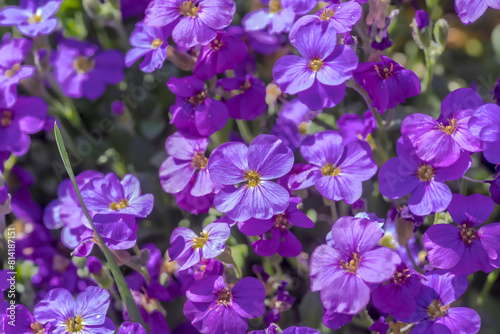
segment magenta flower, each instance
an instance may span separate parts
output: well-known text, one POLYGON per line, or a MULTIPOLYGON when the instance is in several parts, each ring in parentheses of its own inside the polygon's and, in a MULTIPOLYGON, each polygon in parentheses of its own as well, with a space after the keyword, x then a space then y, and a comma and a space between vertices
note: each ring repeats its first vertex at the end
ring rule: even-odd
POLYGON ((208 162, 208 158, 204 155, 209 142, 209 138, 200 138, 194 137, 177 132, 166 139, 165 148, 169 156, 162 164, 159 170, 160 182, 164 191, 168 193, 177 193, 185 189, 192 178, 196 178, 194 184, 190 192, 191 195, 200 197, 214 192, 219 188, 213 180, 207 168, 208 162))
POLYGON ((79 294, 75 301, 73 297, 68 290, 59 288, 53 289, 46 294, 44 298, 35 308, 34 315, 38 322, 43 325, 49 324, 55 327, 59 333, 78 333, 83 330, 89 334, 113 334, 115 331, 115 326, 112 320, 106 317, 110 302, 110 297, 107 291, 99 287, 90 286, 85 289, 85 291, 79 294))
POLYGON ((337 122, 337 126, 342 137, 345 145, 353 141, 358 140, 367 141, 368 136, 376 129, 376 120, 373 114, 369 109, 363 114, 363 118, 356 114, 345 114, 341 115, 337 122))
POLYGON ((74 39, 66 39, 59 42, 57 51, 52 54, 51 61, 54 71, 55 78, 65 95, 72 98, 79 98, 84 97, 90 100, 94 100, 103 95, 106 89, 106 85, 114 85, 119 83, 124 77, 124 58, 122 53, 117 50, 108 50, 100 51, 96 45, 74 39))
POLYGON ((436 120, 428 115, 418 113, 407 116, 403 121, 401 127, 401 133, 404 138, 409 140, 416 149, 416 153, 420 159, 428 162, 437 167, 446 167, 451 165, 459 159, 463 151, 471 153, 481 151, 481 144, 480 140, 473 136, 469 128, 468 124, 476 109, 483 104, 482 99, 473 89, 463 88, 451 92, 443 101, 441 107, 442 111, 440 117, 436 120))
POLYGON ((431 226, 424 234, 423 241, 429 261, 434 267, 448 270, 450 273, 460 276, 467 276, 480 270, 484 272, 490 272, 494 269, 500 267, 500 246, 498 242, 500 235, 500 223, 493 223, 481 226, 493 212, 495 205, 492 199, 480 194, 474 194, 470 196, 463 196, 459 194, 453 194, 452 200, 448 208, 449 213, 458 227, 450 224, 440 224, 431 226))
POLYGON ((367 144, 360 141, 355 141, 345 145, 341 135, 337 132, 332 130, 321 132, 309 137, 304 140, 300 149, 301 154, 311 165, 302 172, 291 176, 289 182, 293 190, 304 189, 314 185, 318 192, 325 198, 335 201, 343 200, 347 203, 352 204, 362 196, 362 182, 370 179, 377 172, 377 165, 372 159, 370 147, 367 144))
POLYGON ((175 25, 172 35, 174 41, 180 46, 188 48, 201 44, 206 45, 217 37, 217 31, 226 27, 230 24, 236 11, 236 7, 233 0, 152 0, 146 10, 145 24, 154 27, 161 27, 171 24, 175 25))
POLYGON ((210 79, 219 73, 223 73, 227 70, 235 69, 240 62, 244 60, 247 54, 247 46, 241 39, 234 35, 223 31, 219 31, 216 38, 206 45, 202 47, 195 66, 192 72, 199 78, 206 80, 210 79))
POLYGON ((474 334, 479 331, 481 320, 477 312, 471 309, 463 307, 451 307, 451 304, 457 300, 466 290, 468 284, 467 277, 463 276, 456 276, 449 273, 439 275, 435 274, 431 274, 421 281, 422 287, 420 292, 417 297, 417 309, 409 319, 404 321, 406 323, 418 323, 411 329, 410 334, 429 333, 466 333, 474 334))
POLYGON ((320 291, 323 306, 331 312, 346 314, 356 314, 366 307, 370 299, 370 284, 383 282, 392 277, 396 270, 396 266, 400 263, 400 257, 392 250, 385 247, 379 247, 378 244, 384 233, 377 222, 369 219, 344 216, 333 225, 326 244, 316 248, 311 256, 310 268, 311 284, 312 291, 320 291))
POLYGON ((191 286, 186 293, 188 299, 184 306, 184 314, 191 322, 194 327, 202 333, 222 333, 243 334, 247 332, 248 324, 246 319, 260 317, 264 313, 266 293, 263 284, 255 278, 249 277, 245 277, 239 281, 230 289, 226 284, 222 276, 211 276, 204 279, 195 281, 191 286))
POLYGON ((161 68, 167 56, 168 42, 168 38, 171 34, 172 26, 167 26, 163 28, 156 28, 147 26, 141 22, 136 24, 135 28, 130 37, 129 43, 133 48, 128 51, 125 56, 125 66, 130 67, 139 59, 144 57, 144 59, 139 66, 141 71, 150 73, 157 69, 161 68))
POLYGON ((299 100, 313 110, 335 106, 343 99, 345 92, 345 82, 352 77, 352 71, 356 68, 358 61, 356 53, 349 47, 341 45, 337 46, 336 31, 320 25, 303 26, 298 30, 292 43, 302 56, 287 55, 280 58, 275 64, 273 70, 273 77, 283 92, 291 95, 298 94, 299 100))
POLYGON ((35 71, 35 67, 30 65, 21 65, 24 59, 30 51, 32 43, 30 40, 23 38, 14 38, 10 41, 6 41, 5 37, 0 46, 0 99, 4 105, 11 106, 15 101, 17 97, 17 86, 21 80, 31 77, 35 71))
POLYGON ((15 6, 8 6, 0 10, 0 26, 11 26, 15 25, 22 34, 31 37, 35 37, 38 35, 48 35, 56 29, 58 23, 58 19, 52 17, 58 10, 63 0, 48 0, 44 1, 32 0, 22 0, 19 7, 15 6))
POLYGON ((267 109, 266 98, 266 88, 264 83, 258 78, 251 75, 247 75, 242 77, 224 78, 219 80, 218 84, 227 91, 240 91, 225 102, 229 112, 229 117, 235 119, 243 119, 249 121, 253 120, 265 113, 267 109))
POLYGON ((252 243, 255 253, 260 256, 270 256, 276 253, 284 257, 297 257, 302 251, 302 245, 295 235, 288 230, 293 226, 305 228, 313 228, 315 223, 296 207, 300 202, 300 198, 290 199, 288 207, 283 213, 274 216, 270 219, 264 220, 252 218, 248 220, 238 223, 238 227, 243 234, 250 236, 260 236, 260 239, 252 243))
POLYGON ((469 24, 474 22, 485 13, 486 9, 490 7, 494 9, 500 9, 500 2, 497 0, 455 0, 455 8, 458 15, 463 24, 469 24))
POLYGON ((293 165, 293 152, 276 137, 271 135, 260 135, 247 147, 244 143, 231 142, 223 144, 213 151, 209 160, 208 169, 214 180, 224 186, 216 195, 214 199, 214 205, 217 210, 225 213, 230 218, 236 221, 243 221, 251 218, 264 219, 269 219, 273 216, 284 212, 289 203, 289 195, 286 189, 270 180, 279 178, 289 172, 293 165))
POLYGON ((388 109, 395 108, 399 103, 404 103, 407 98, 419 95, 421 90, 420 81, 417 76, 413 71, 406 69, 398 63, 391 59, 385 56, 381 56, 381 62, 375 63, 360 63, 354 74, 355 81, 365 89, 372 101, 372 106, 376 108, 382 115, 388 109))
POLYGON ((17 156, 22 156, 28 152, 31 142, 29 134, 33 134, 43 129, 45 123, 45 119, 48 109, 48 107, 44 100, 38 97, 19 96, 14 104, 8 105, 5 100, 0 99, 0 151, 8 151, 17 156))
POLYGON ((216 222, 207 225, 202 231, 199 236, 190 229, 185 227, 177 227, 172 233, 170 240, 171 247, 168 250, 171 261, 176 260, 180 266, 178 270, 185 270, 197 264, 202 259, 211 259, 216 257, 224 251, 226 242, 230 235, 230 228, 228 224, 216 222))
POLYGON ((299 148, 302 142, 306 137, 308 128, 312 120, 322 112, 321 110, 312 111, 298 99, 294 99, 286 103, 281 108, 274 126, 271 133, 281 139, 290 149, 295 150, 299 148))
POLYGON ((193 76, 179 78, 172 77, 168 80, 167 85, 170 90, 177 96, 175 104, 170 107, 170 112, 172 116, 171 122, 182 132, 196 136, 209 136, 215 132, 221 130, 227 121, 228 115, 227 107, 220 101, 207 96, 208 92, 205 89, 205 85, 204 81, 193 76))
POLYGON ((460 157, 455 163, 448 167, 438 167, 419 159, 413 147, 409 143, 405 143, 401 137, 396 144, 397 158, 393 158, 387 161, 381 168, 379 172, 379 190, 382 195, 392 199, 395 199, 403 197, 410 193, 408 202, 408 206, 412 213, 419 216, 424 216, 434 212, 442 212, 447 208, 451 200, 452 195, 450 190, 444 181, 457 180, 463 176, 470 166, 472 162, 468 153, 462 153, 460 157))
POLYGON ((484 157, 491 163, 496 164, 500 163, 500 152, 499 148, 500 142, 500 107, 495 104, 486 104, 479 107, 470 118, 469 123, 469 131, 475 137, 481 140, 484 157))

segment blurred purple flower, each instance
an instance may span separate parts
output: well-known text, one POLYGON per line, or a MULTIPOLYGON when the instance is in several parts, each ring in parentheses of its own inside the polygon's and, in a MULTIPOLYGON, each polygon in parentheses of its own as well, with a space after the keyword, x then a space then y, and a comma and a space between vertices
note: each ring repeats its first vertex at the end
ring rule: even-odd
POLYGON ((458 15, 463 24, 468 24, 473 23, 483 15, 488 7, 495 9, 500 9, 500 2, 497 0, 455 0, 455 8, 458 15))
POLYGON ((13 314, 15 321, 13 321, 9 315, 11 315, 10 311, 4 315, 2 312, 3 324, 4 324, 2 328, 5 334, 18 334, 49 333, 54 329, 52 325, 48 322, 45 326, 41 324, 36 320, 28 309, 24 305, 18 304, 15 307, 15 313, 13 314))
POLYGON ((247 75, 243 77, 224 78, 219 80, 217 83, 227 91, 240 91, 224 102, 229 110, 229 117, 236 119, 241 119, 251 121, 265 113, 267 109, 266 98, 266 86, 260 79, 251 75, 247 75))
MULTIPOLYGON (((295 19, 295 13, 292 4, 295 0, 260 0, 268 8, 263 8, 247 13, 243 19, 242 24, 245 30, 249 32, 262 30, 269 27, 268 31, 272 34, 277 34, 289 32, 295 19)), ((314 0, 309 2, 311 3, 315 1, 314 0)))
POLYGON ((138 323, 135 323, 127 321, 122 323, 118 330, 116 334, 147 334, 146 330, 138 323))
POLYGON ((420 30, 425 28, 429 26, 430 21, 429 14, 424 10, 417 10, 415 15, 415 19, 418 27, 420 30))
POLYGON ((377 127, 376 120, 371 110, 368 110, 363 114, 363 118, 356 114, 345 114, 341 115, 337 122, 337 126, 341 135, 342 135, 344 145, 357 140, 367 141, 368 136, 370 136, 377 127))
POLYGON ((46 0, 42 1, 38 0, 20 0, 20 7, 14 6, 7 6, 0 10, 0 26, 11 26, 15 25, 22 34, 31 37, 35 37, 38 35, 48 35, 56 29, 58 23, 58 19, 52 17, 58 10, 63 0, 46 0))
POLYGON ((481 140, 484 157, 491 163, 496 164, 500 163, 500 151, 499 147, 500 143, 500 106, 493 104, 486 104, 479 107, 473 114, 469 121, 469 129, 473 136, 481 140))

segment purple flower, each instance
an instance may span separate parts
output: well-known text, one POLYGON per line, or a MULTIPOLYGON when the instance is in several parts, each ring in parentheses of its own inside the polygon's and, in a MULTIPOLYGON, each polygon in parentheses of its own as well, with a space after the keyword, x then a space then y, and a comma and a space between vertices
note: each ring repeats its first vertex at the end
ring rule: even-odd
POLYGON ((376 120, 373 114, 369 109, 363 114, 363 118, 356 114, 343 114, 337 121, 337 126, 342 137, 345 145, 353 141, 359 140, 366 141, 371 134, 376 128, 376 120))
POLYGON ((481 226, 493 212, 495 205, 492 199, 480 194, 474 194, 470 196, 463 196, 459 194, 453 194, 452 201, 448 207, 448 211, 458 227, 448 224, 439 224, 429 227, 422 238, 430 264, 437 268, 445 269, 458 276, 466 276, 479 271, 489 272, 496 268, 500 267, 500 246, 497 241, 500 236, 500 223, 493 223, 481 226))
POLYGON ((168 80, 167 85, 170 90, 176 95, 176 103, 170 107, 170 112, 172 116, 171 122, 182 132, 197 136, 209 136, 217 131, 221 130, 227 121, 228 115, 227 107, 220 101, 207 96, 207 92, 204 81, 193 76, 178 78, 173 77, 168 80))
POLYGON ((47 104, 42 99, 37 97, 19 96, 15 102, 11 105, 7 104, 5 100, 0 99, 0 151, 9 151, 18 156, 22 156, 28 152, 31 142, 29 134, 33 134, 43 129, 48 108, 47 104))
POLYGON ((332 130, 321 132, 309 137, 303 141, 300 151, 302 155, 311 165, 304 171, 290 177, 289 184, 293 190, 304 189, 314 185, 318 192, 325 198, 335 201, 343 200, 350 205, 360 198, 362 194, 362 182, 370 179, 377 172, 377 164, 373 161, 369 145, 360 141, 355 141, 345 145, 341 135, 337 132, 332 130))
POLYGON ((266 8, 259 9, 246 14, 242 21, 242 24, 245 30, 249 32, 262 30, 269 26, 269 33, 274 34, 279 34, 285 32, 289 32, 295 19, 295 13, 292 4, 293 0, 261 0, 262 3, 268 7, 266 8))
POLYGON ((217 37, 209 43, 202 47, 196 64, 193 71, 196 76, 202 79, 206 80, 210 79, 217 74, 225 72, 227 70, 235 69, 240 62, 244 60, 247 54, 247 46, 241 39, 234 35, 223 31, 217 32, 217 37))
POLYGON ((128 51, 125 56, 125 64, 128 68, 139 59, 144 57, 144 59, 139 66, 142 71, 150 73, 157 69, 161 68, 167 56, 168 42, 168 37, 170 36, 172 28, 170 25, 163 28, 158 28, 150 27, 140 22, 136 24, 135 28, 130 37, 129 43, 133 48, 128 51))
POLYGON ((429 14, 424 10, 417 10, 415 15, 415 19, 419 30, 420 29, 421 30, 429 26, 430 21, 429 14))
POLYGON ((117 332, 117 334, 147 334, 147 333, 143 327, 139 324, 126 321, 121 325, 117 332))
POLYGON ((286 103, 282 106, 275 124, 272 130, 272 133, 283 141, 290 149, 295 150, 299 148, 302 142, 307 137, 307 130, 312 120, 322 112, 321 110, 312 111, 298 99, 294 99, 286 103))
POLYGON ((279 334, 277 333, 285 334, 318 334, 320 333, 316 330, 308 327, 300 327, 294 326, 290 327, 278 332, 277 325, 273 324, 272 324, 265 330, 258 330, 249 332, 248 334, 279 334))
POLYGON ((4 315, 2 313, 3 321, 3 325, 2 329, 5 334, 31 334, 36 333, 36 334, 45 332, 49 333, 54 329, 50 323, 46 324, 45 326, 41 324, 35 319, 31 313, 24 305, 19 304, 15 306, 15 314, 14 312, 15 322, 10 321, 12 320, 8 315, 8 313, 4 315), (12 323, 16 324, 13 326, 10 324, 12 323))
MULTIPOLYGON (((238 36, 239 37, 248 44, 249 48, 255 52, 263 54, 272 54, 276 52, 281 46, 285 40, 284 35, 274 35, 266 31, 245 31, 243 26, 232 25, 227 28, 227 31, 238 36)), ((247 54, 247 56, 252 54, 251 53, 247 54)))
POLYGON ((198 44, 205 45, 215 39, 217 35, 216 31, 227 27, 231 22, 236 11, 236 7, 233 0, 152 0, 146 10, 145 24, 154 27, 162 27, 169 24, 175 25, 172 35, 174 41, 180 46, 188 48, 198 45, 198 44))
POLYGON ((376 108, 382 115, 388 109, 394 108, 400 103, 404 103, 406 98, 416 96, 420 94, 421 88, 420 81, 414 72, 405 68, 393 60, 385 56, 381 56, 381 62, 375 63, 360 63, 354 74, 355 81, 365 89, 372 101, 372 106, 376 108))
POLYGON ((291 199, 288 207, 283 213, 273 216, 271 219, 263 220, 252 218, 248 220, 238 223, 238 227, 243 234, 250 236, 260 236, 260 239, 252 243, 255 253, 260 256, 270 256, 276 253, 284 257, 297 257, 302 251, 302 245, 295 235, 288 230, 293 226, 305 228, 313 228, 315 223, 296 207, 300 203, 300 199, 291 199))
POLYGON ((490 7, 494 9, 500 9, 500 2, 497 0, 455 0, 455 8, 458 15, 461 20, 465 24, 469 24, 475 21, 484 14, 487 8, 490 7))
POLYGON ((266 296, 263 284, 257 279, 250 277, 245 277, 239 281, 230 289, 226 284, 222 276, 211 276, 204 279, 196 281, 188 290, 186 294, 188 299, 184 306, 184 314, 191 322, 194 327, 202 333, 222 333, 243 334, 247 332, 248 324, 246 319, 259 317, 264 313, 265 307, 264 301, 266 296))
POLYGON ((451 92, 443 101, 441 107, 442 112, 437 121, 429 115, 417 113, 407 116, 403 121, 401 127, 401 133, 404 138, 409 140, 416 149, 416 153, 420 159, 424 160, 437 167, 446 167, 451 165, 459 159, 463 151, 468 152, 477 152, 481 150, 481 141, 474 137, 469 128, 468 124, 476 109, 483 104, 481 98, 473 89, 463 88, 451 92))
POLYGON ((236 119, 242 119, 250 121, 264 114, 267 109, 266 98, 266 85, 259 79, 251 75, 247 75, 242 77, 226 78, 220 79, 217 84, 221 86, 227 91, 240 91, 225 102, 229 112, 229 117, 236 119))
POLYGON ((21 65, 31 48, 32 43, 30 40, 23 38, 14 38, 10 41, 6 42, 5 37, 0 46, 0 98, 6 106, 11 106, 15 102, 17 95, 17 85, 24 79, 31 77, 35 71, 35 67, 31 65, 21 65))
POLYGON ((492 96, 493 94, 493 99, 495 100, 498 105, 500 105, 500 76, 491 92, 492 96))
POLYGON ((418 324, 411 329, 410 334, 427 333, 465 333, 476 334, 479 330, 481 321, 479 316, 476 311, 463 307, 451 307, 450 304, 454 302, 464 293, 468 284, 466 276, 458 277, 448 273, 440 275, 436 274, 429 274, 426 280, 420 281, 423 285, 420 292, 417 297, 417 309, 409 319, 403 322, 410 323, 414 322, 418 324))
POLYGON ((87 259, 86 264, 86 266, 90 274, 94 274, 96 275, 102 272, 102 265, 101 261, 97 258, 93 256, 89 256, 87 259))
POLYGON ((490 192, 491 196, 495 203, 500 204, 500 168, 497 167, 497 171, 494 180, 490 181, 490 192))
POLYGON ((455 163, 448 167, 437 167, 418 158, 413 147, 408 143, 404 143, 401 137, 396 144, 396 150, 399 158, 393 158, 386 162, 381 168, 379 172, 379 190, 382 195, 392 199, 401 198, 411 193, 408 202, 409 208, 414 215, 424 216, 434 212, 442 212, 447 208, 452 196, 450 190, 444 181, 457 180, 463 176, 472 163, 469 154, 463 152, 460 157, 455 163))
POLYGON ((213 151, 209 160, 208 167, 213 179, 224 186, 216 195, 214 199, 214 205, 217 210, 225 213, 230 218, 236 221, 243 221, 251 218, 264 219, 269 219, 273 216, 284 212, 289 203, 289 195, 286 189, 270 180, 279 178, 289 172, 293 165, 293 152, 276 137, 271 135, 259 135, 248 147, 242 143, 231 142, 223 144, 213 151))
POLYGON ((386 334, 390 327, 390 325, 388 324, 383 316, 380 316, 378 320, 373 323, 369 328, 370 331, 374 331, 378 334, 386 334))
POLYGON ((228 224, 215 222, 207 225, 200 234, 199 236, 187 227, 177 227, 172 233, 170 240, 171 247, 168 250, 171 261, 176 260, 180 266, 179 270, 184 270, 189 268, 198 263, 202 258, 207 259, 215 258, 223 252, 225 248, 225 244, 230 235, 230 228, 228 224))
POLYGON ((310 265, 311 287, 312 291, 320 291, 323 306, 331 312, 346 314, 357 314, 367 305, 370 299, 370 283, 381 283, 393 276, 400 261, 399 256, 389 248, 377 246, 384 233, 377 222, 369 219, 344 216, 337 220, 327 238, 327 244, 317 247, 312 254, 310 265))
POLYGON ((212 206, 215 194, 211 193, 201 196, 193 196, 192 191, 196 183, 197 177, 193 176, 184 190, 177 193, 173 194, 176 199, 177 203, 180 209, 190 212, 195 215, 207 213, 212 206))
POLYGON ((298 94, 299 100, 313 110, 335 106, 343 99, 345 92, 345 82, 352 77, 352 72, 356 67, 358 63, 357 55, 350 47, 342 45, 336 46, 337 35, 335 31, 325 26, 315 24, 310 26, 301 27, 296 34, 295 39, 292 43, 302 56, 287 55, 280 58, 275 64, 273 70, 273 77, 282 91, 288 94, 298 94))
POLYGON ((200 138, 194 137, 177 132, 166 139, 165 148, 169 156, 162 164, 159 170, 160 182, 164 191, 168 193, 177 193, 185 189, 193 178, 195 179, 194 184, 190 191, 191 195, 199 197, 215 192, 218 187, 212 178, 207 168, 208 162, 208 158, 204 155, 209 142, 209 138, 200 138))
POLYGON ((325 7, 313 15, 306 15, 300 18, 293 26, 289 35, 290 41, 295 41, 295 35, 302 26, 321 25, 327 27, 339 34, 342 34, 351 31, 353 26, 362 17, 362 8, 356 1, 349 1, 343 3, 331 4, 325 7))
POLYGON ((104 94, 107 85, 114 85, 120 82, 124 77, 124 58, 122 53, 117 50, 108 50, 100 51, 96 45, 74 39, 65 39, 59 42, 57 51, 52 54, 51 61, 54 71, 55 78, 65 95, 72 98, 79 98, 84 97, 90 100, 94 100, 104 94))
POLYGON ((379 310, 387 314, 392 315, 395 319, 404 320, 411 316, 416 309, 417 305, 415 300, 419 293, 421 288, 420 279, 425 277, 402 263, 403 264, 398 265, 396 271, 387 284, 380 285, 373 291, 372 298, 373 305, 379 310))
POLYGON ((115 326, 112 320, 105 317, 110 303, 110 297, 107 291, 99 287, 87 287, 84 292, 80 293, 75 301, 70 292, 65 289, 54 289, 48 292, 44 298, 35 308, 34 315, 38 322, 44 325, 48 323, 57 328, 59 333, 77 333, 83 330, 89 334, 113 334, 115 330, 115 326))
POLYGON ((500 106, 493 104, 486 104, 479 107, 470 118, 469 123, 469 129, 473 136, 481 140, 484 157, 491 163, 496 164, 500 163, 500 152, 499 148, 500 140, 500 106))
POLYGON ((334 312, 330 310, 325 309, 323 314, 323 318, 322 319, 325 326, 331 329, 337 330, 338 329, 351 322, 353 316, 348 314, 343 314, 334 312))
POLYGON ((15 25, 22 34, 31 37, 36 37, 38 34, 43 35, 47 35, 54 31, 58 23, 58 19, 52 17, 58 10, 63 0, 48 0, 44 1, 32 0, 22 0, 19 7, 15 6, 9 6, 0 10, 0 26, 11 26, 15 25))

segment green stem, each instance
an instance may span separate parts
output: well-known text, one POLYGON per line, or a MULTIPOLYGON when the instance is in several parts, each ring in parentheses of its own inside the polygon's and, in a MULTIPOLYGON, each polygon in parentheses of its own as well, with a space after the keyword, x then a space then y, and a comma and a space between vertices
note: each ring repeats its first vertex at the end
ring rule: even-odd
POLYGON ((424 273, 423 272, 419 267, 415 261, 412 254, 408 244, 407 242, 405 246, 409 257, 414 267, 414 269, 420 273, 424 273))
POLYGON ((64 142, 56 122, 54 126, 54 132, 58 149, 68 174, 71 180, 80 204, 88 221, 92 228, 95 237, 97 238, 99 245, 105 256, 120 294, 122 300, 125 305, 130 321, 140 323, 145 329, 146 327, 142 317, 121 271, 114 259, 109 249, 105 244, 101 236, 96 230, 92 219, 86 207, 77 184, 75 178, 64 143, 64 142))
POLYGON ((499 275, 500 271, 499 269, 497 269, 488 274, 486 281, 480 294, 477 298, 477 304, 481 306, 489 293, 494 283, 497 279, 499 275))
POLYGON ((246 122, 246 121, 238 119, 236 122, 237 125, 240 133, 244 140, 249 144, 252 142, 253 138, 253 136, 246 122))
POLYGON ((465 178, 461 178, 460 183, 461 187, 460 188, 460 194, 464 196, 468 195, 467 194, 467 180, 465 178))

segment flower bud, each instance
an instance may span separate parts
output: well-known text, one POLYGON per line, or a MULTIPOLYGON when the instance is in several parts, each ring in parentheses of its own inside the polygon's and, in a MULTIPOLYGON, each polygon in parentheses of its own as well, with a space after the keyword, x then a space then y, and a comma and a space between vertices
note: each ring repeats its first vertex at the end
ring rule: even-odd
POLYGON ((435 24, 433 34, 434 32, 434 39, 435 39, 437 43, 444 47, 446 45, 448 37, 449 25, 445 19, 440 18, 435 24))
POLYGON ((422 30, 423 29, 429 26, 430 21, 429 16, 427 12, 423 10, 417 10, 416 15, 415 13, 415 18, 417 25, 418 29, 422 30))

